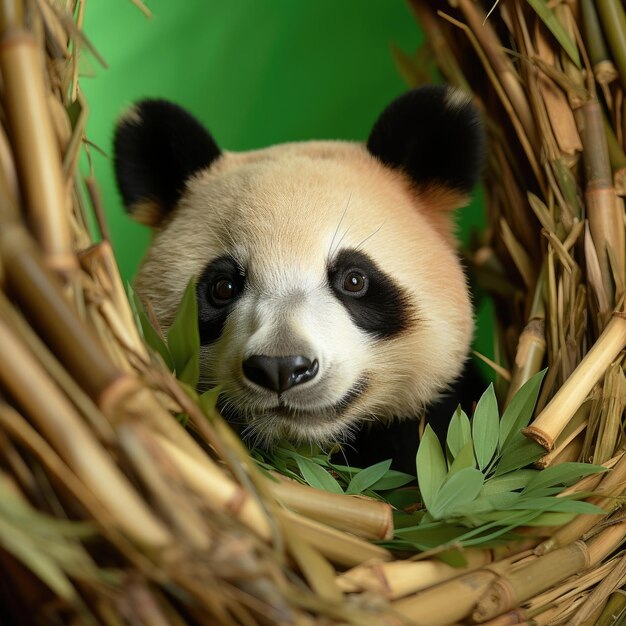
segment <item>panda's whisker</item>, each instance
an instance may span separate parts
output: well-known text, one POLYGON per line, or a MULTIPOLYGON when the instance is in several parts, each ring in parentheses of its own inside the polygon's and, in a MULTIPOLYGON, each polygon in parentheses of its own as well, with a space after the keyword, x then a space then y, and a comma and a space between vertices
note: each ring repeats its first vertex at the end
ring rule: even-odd
POLYGON ((332 258, 339 248, 340 248, 341 244, 347 235, 350 231, 352 227, 351 223, 346 229, 337 243, 334 250, 333 251, 331 257, 332 258))
POLYGON ((379 233, 383 227, 385 223, 385 221, 383 221, 371 234, 366 237, 354 247, 355 250, 359 250, 367 241, 379 233))
POLYGON ((352 199, 352 193, 350 193, 348 199, 340 217, 340 219, 336 227, 331 240, 328 250, 326 260, 328 264, 333 255, 333 245, 347 211, 352 199))

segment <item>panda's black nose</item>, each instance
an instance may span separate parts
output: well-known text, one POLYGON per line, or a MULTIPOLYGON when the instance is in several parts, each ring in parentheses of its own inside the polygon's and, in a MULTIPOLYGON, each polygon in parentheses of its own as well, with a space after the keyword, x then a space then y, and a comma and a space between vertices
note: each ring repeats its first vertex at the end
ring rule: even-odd
POLYGON ((256 384, 276 392, 281 393, 294 386, 311 380, 317 375, 319 368, 317 359, 312 361, 304 356, 273 357, 261 355, 252 355, 243 362, 243 372, 247 379, 256 384))

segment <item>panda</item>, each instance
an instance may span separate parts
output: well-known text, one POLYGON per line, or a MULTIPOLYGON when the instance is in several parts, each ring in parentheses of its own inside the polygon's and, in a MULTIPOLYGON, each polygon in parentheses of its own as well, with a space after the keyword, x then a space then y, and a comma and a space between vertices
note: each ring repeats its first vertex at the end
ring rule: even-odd
POLYGON ((195 278, 201 343, 201 387, 222 386, 220 410, 250 445, 270 447, 280 440, 324 446, 350 440, 375 425, 414 420, 461 375, 473 334, 473 316, 466 278, 455 249, 453 210, 465 204, 482 168, 484 140, 481 115, 464 92, 445 86, 427 86, 405 93, 389 104, 376 120, 365 143, 342 141, 303 141, 238 153, 220 149, 211 134, 190 114, 172 102, 156 99, 141 100, 120 118, 114 134, 114 168, 123 203, 134 219, 153 228, 153 239, 136 277, 135 288, 142 299, 150 302, 163 328, 171 324, 188 281, 195 278))

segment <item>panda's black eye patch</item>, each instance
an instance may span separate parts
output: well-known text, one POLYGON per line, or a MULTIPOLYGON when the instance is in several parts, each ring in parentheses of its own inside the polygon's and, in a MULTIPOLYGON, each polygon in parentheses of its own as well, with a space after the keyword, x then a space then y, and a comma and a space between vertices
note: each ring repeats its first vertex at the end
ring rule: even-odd
POLYGON ((245 275, 241 269, 232 257, 226 255, 217 258, 210 262, 203 272, 198 281, 196 291, 198 306, 200 341, 202 345, 210 344, 220 336, 225 322, 234 302, 243 290, 245 282, 245 275))
POLYGON ((368 255, 358 250, 344 249, 339 252, 332 261, 328 269, 328 279, 332 290, 345 307, 356 325, 369 334, 377 338, 393 338, 407 328, 414 317, 414 307, 407 292, 390 276, 383 272, 368 255))

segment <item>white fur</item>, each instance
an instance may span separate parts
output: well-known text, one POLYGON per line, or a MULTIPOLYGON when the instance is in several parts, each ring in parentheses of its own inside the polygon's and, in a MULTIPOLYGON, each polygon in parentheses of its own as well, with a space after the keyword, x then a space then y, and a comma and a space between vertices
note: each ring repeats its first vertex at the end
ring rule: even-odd
POLYGON ((429 196, 419 196, 402 175, 382 166, 359 144, 340 142, 310 142, 284 145, 248 153, 225 153, 207 170, 190 179, 176 211, 157 232, 137 280, 138 293, 150 299, 161 322, 169 325, 190 277, 200 275, 210 260, 229 252, 246 271, 246 288, 228 319, 220 339, 202 350, 202 378, 204 385, 223 384, 227 403, 245 416, 247 435, 266 444, 282 436, 299 441, 325 441, 344 438, 357 423, 367 420, 413 417, 460 373, 472 334, 471 310, 465 280, 454 249, 448 210, 459 203, 459 196, 432 189, 429 196), (391 279, 408 291, 416 314, 410 328, 393 339, 376 339, 357 328, 326 282, 328 261, 343 248, 356 248, 368 254, 391 279), (253 353, 274 356, 302 355, 318 359, 320 367, 315 379, 288 389, 280 399, 293 410, 289 416, 272 413, 278 402, 277 395, 244 379, 241 362, 253 353), (368 388, 342 412, 330 408, 366 380, 368 388))

